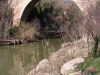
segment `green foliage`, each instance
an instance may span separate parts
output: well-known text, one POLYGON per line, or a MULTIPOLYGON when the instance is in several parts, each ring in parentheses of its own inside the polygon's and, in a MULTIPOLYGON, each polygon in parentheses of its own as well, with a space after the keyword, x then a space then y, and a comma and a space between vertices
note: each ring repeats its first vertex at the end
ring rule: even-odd
POLYGON ((62 10, 60 6, 55 7, 55 1, 45 2, 46 1, 43 2, 38 2, 40 3, 36 4, 35 9, 36 7, 36 11, 34 11, 34 12, 38 11, 37 12, 35 16, 36 17, 40 20, 41 24, 41 28, 42 26, 41 30, 45 29, 45 27, 49 27, 50 30, 55 29, 55 30, 59 29, 57 28, 59 24, 59 22, 58 24, 55 18, 60 15, 58 14, 61 13, 61 9, 62 10))
POLYGON ((78 65, 78 68, 77 66, 76 70, 80 70, 85 71, 88 66, 90 66, 90 64, 91 58, 85 58, 85 62, 78 65))
POLYGON ((94 39, 94 46, 92 50, 93 57, 96 57, 98 47, 99 41, 99 37, 97 35, 94 39))
POLYGON ((59 15, 62 11, 61 12, 62 8, 59 6, 55 7, 56 3, 55 5, 55 1, 45 2, 46 1, 41 2, 41 1, 37 4, 36 4, 34 9, 37 10, 32 12, 32 13, 35 17, 39 19, 41 24, 41 28, 40 32, 41 30, 41 35, 44 35, 41 37, 46 38, 48 38, 53 37, 59 34, 57 32, 60 27, 61 22, 60 24, 60 22, 63 20, 59 20, 59 23, 56 18, 57 17, 61 16, 59 15), (53 31, 54 34, 52 34, 48 31, 53 31), (42 33, 42 31, 45 32, 47 33, 42 33), (57 33, 54 33, 55 32, 57 33))
POLYGON ((100 57, 97 58, 89 57, 87 58, 86 58, 85 62, 79 65, 76 69, 76 70, 80 70, 86 75, 99 75, 100 73, 100 64, 99 66, 100 62, 100 57))
POLYGON ((12 27, 9 29, 9 36, 12 37, 16 37, 17 34, 18 36, 18 32, 19 28, 16 26, 12 27))

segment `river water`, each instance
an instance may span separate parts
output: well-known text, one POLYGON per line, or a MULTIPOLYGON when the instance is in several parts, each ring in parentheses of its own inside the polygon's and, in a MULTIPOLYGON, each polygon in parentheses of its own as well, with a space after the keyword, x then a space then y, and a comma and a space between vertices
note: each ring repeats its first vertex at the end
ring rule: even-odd
POLYGON ((60 49, 58 48, 60 48, 62 43, 63 43, 63 40, 59 39, 45 39, 37 42, 29 43, 28 43, 16 45, 2 46, 0 46, 0 75, 27 75, 28 72, 40 62, 38 61, 40 61, 45 58, 48 58, 49 55, 51 55, 51 53, 56 51, 60 49))

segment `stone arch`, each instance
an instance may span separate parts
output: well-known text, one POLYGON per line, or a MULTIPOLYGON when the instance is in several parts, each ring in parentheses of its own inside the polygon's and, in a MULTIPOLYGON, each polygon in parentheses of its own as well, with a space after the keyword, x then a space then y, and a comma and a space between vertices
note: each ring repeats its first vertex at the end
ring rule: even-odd
MULTIPOLYGON (((17 21, 17 20, 20 21, 26 21, 28 16, 36 3, 41 0, 23 0, 22 4, 21 2, 18 8, 20 8, 20 10, 15 16, 14 14, 13 23, 17 21)), ((82 13, 84 14, 84 11, 87 11, 83 9, 87 7, 84 6, 89 5, 85 2, 87 1, 77 0, 70 0, 72 1, 76 4, 82 13), (82 4, 83 3, 85 4, 82 4)), ((15 10, 16 10, 16 9, 15 8, 15 10)))
MULTIPOLYGON (((20 20, 22 21, 26 21, 28 16, 29 16, 29 15, 35 4, 39 1, 41 0, 33 0, 31 1, 30 1, 24 9, 21 16, 20 20)), ((83 10, 80 3, 80 0, 72 0, 79 8, 81 12, 83 10)))
POLYGON ((30 13, 34 6, 39 0, 33 0, 30 2, 29 3, 25 8, 23 12, 21 17, 21 21, 26 21, 29 14, 30 13))

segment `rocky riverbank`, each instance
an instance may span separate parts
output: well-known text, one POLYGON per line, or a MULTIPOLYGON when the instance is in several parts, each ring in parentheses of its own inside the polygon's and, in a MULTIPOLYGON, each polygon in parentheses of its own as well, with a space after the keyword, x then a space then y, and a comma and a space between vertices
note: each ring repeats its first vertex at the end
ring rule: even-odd
MULTIPOLYGON (((79 40, 74 42, 70 42, 62 44, 62 48, 60 49, 56 52, 52 53, 52 55, 47 59, 45 59, 39 62, 40 63, 27 74, 30 75, 68 75, 66 74, 71 75, 81 75, 81 74, 80 70, 79 72, 77 72, 70 74, 70 73, 74 71, 78 64, 82 63, 83 61, 84 63, 84 58, 83 60, 82 56, 87 57, 88 55, 88 47, 86 39, 81 39, 79 40)), ((91 42, 89 45, 91 46, 91 42)), ((91 47, 90 48, 91 50, 91 47)))

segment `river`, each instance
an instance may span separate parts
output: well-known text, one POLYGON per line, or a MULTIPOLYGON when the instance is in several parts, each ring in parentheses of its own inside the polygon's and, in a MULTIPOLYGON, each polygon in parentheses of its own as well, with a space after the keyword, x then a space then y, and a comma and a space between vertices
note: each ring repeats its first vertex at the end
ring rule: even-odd
POLYGON ((17 45, 1 46, 0 47, 0 75, 27 75, 28 72, 40 62, 38 61, 41 61, 43 59, 48 58, 49 55, 51 55, 51 53, 56 51, 60 49, 58 48, 60 48, 62 43, 63 43, 63 40, 55 38, 56 39, 45 39, 37 42, 29 43, 21 44, 17 45))

